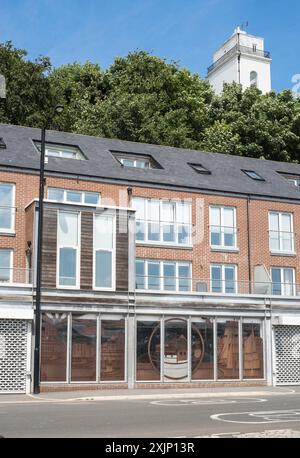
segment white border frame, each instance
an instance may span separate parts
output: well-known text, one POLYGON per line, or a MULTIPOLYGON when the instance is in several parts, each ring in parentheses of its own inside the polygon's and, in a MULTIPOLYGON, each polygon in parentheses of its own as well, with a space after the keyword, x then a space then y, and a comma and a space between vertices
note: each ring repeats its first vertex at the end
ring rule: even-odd
POLYGON ((92 282, 93 286, 93 290, 98 291, 116 291, 116 216, 116 212, 112 213, 98 212, 94 212, 93 215, 93 277, 92 282), (97 216, 99 217, 103 216, 104 217, 108 217, 108 216, 112 218, 112 250, 108 250, 100 249, 96 251, 110 251, 112 254, 112 270, 111 275, 112 283, 111 281, 112 287, 100 287, 96 286, 96 261, 95 238, 95 220, 97 216))

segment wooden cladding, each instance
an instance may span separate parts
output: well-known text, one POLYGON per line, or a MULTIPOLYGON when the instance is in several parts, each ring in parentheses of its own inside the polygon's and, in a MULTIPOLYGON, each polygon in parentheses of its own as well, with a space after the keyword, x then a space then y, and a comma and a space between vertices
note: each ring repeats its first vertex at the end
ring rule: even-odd
MULTIPOLYGON (((56 288, 57 262, 57 224, 58 208, 46 207, 44 212, 43 249, 43 287, 50 288, 56 288)), ((116 210, 116 217, 115 259, 116 261, 115 269, 116 291, 128 291, 128 255, 134 256, 134 252, 129 254, 128 247, 128 213, 124 210, 116 210)), ((81 211, 81 232, 80 245, 81 249, 80 256, 80 289, 85 291, 93 289, 93 226, 94 213, 90 211, 81 211)))
POLYGON ((56 288, 56 270, 57 248, 57 209, 45 208, 44 212, 43 231, 43 257, 42 262, 43 266, 42 271, 42 287, 56 288))
POLYGON ((81 253, 80 257, 81 261, 80 272, 80 285, 81 289, 87 290, 91 290, 93 287, 93 213, 89 212, 81 212, 81 253))
MULTIPOLYGON (((128 291, 128 258, 129 254, 128 247, 128 213, 125 211, 117 211, 116 230, 116 291, 128 291)), ((134 256, 134 253, 130 254, 134 256)))

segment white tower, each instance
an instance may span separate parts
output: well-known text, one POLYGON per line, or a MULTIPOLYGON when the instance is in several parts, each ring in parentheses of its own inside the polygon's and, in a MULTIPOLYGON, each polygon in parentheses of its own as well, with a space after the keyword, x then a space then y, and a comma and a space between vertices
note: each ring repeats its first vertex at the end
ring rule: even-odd
POLYGON ((245 88, 254 85, 264 93, 271 91, 271 60, 270 53, 264 50, 264 39, 251 35, 237 27, 232 35, 214 54, 213 59, 213 63, 208 69, 207 78, 217 95, 222 92, 224 81, 229 83, 234 81, 241 84, 245 88))

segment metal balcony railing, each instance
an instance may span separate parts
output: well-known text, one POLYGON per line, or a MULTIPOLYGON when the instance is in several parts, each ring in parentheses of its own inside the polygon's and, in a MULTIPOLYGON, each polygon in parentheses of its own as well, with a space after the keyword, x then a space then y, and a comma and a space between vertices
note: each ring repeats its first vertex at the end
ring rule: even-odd
POLYGON ((22 285, 32 285, 32 271, 31 269, 21 268, 12 268, 0 267, 0 286, 7 285, 5 286, 22 285))
POLYGON ((267 282, 259 282, 239 281, 226 279, 198 279, 187 277, 172 277, 148 275, 136 275, 136 292, 142 291, 184 294, 189 293, 200 294, 204 293, 211 294, 211 293, 223 295, 235 295, 248 294, 269 296, 273 295, 278 296, 285 296, 300 297, 300 284, 285 282, 277 283, 269 281, 267 282))
POLYGON ((269 246, 271 251, 276 251, 284 253, 294 252, 294 245, 295 235, 293 232, 287 231, 279 231, 269 230, 269 246))
POLYGON ((257 49, 240 45, 237 44, 234 46, 222 56, 207 69, 207 73, 209 73, 213 70, 230 57, 238 52, 246 54, 257 55, 257 56, 270 59, 271 57, 270 52, 257 49))

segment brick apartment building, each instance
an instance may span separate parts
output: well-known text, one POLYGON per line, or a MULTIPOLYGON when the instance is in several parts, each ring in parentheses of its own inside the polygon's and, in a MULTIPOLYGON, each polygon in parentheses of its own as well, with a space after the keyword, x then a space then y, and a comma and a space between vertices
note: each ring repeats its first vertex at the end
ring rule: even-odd
MULTIPOLYGON (((221 384, 300 384, 300 270, 299 266, 300 240, 297 232, 300 225, 300 165, 275 162, 50 131, 47 135, 46 151, 47 155, 44 211, 41 344, 41 390, 120 387, 187 386, 215 386, 221 384)), ((30 392, 32 388, 34 334, 40 143, 40 130, 0 124, 0 392, 30 392)))

